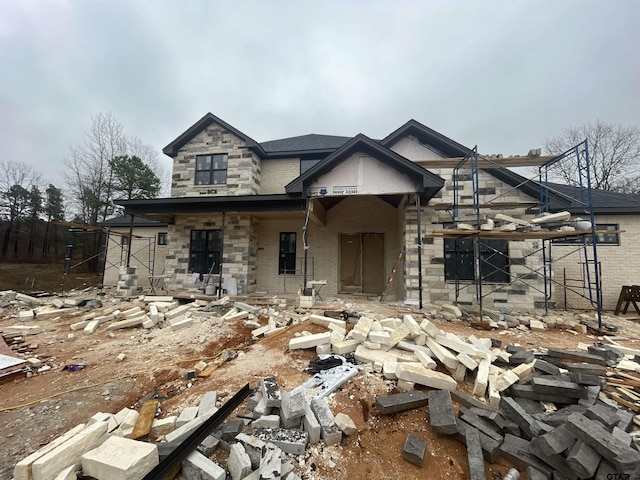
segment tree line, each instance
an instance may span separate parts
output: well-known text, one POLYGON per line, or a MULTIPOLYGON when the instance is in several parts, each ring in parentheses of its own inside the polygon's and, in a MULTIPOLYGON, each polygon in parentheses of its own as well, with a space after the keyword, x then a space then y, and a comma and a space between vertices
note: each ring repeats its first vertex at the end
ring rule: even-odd
POLYGON ((158 160, 157 152, 138 138, 126 135, 122 124, 110 113, 99 113, 91 117, 91 127, 86 133, 84 141, 70 147, 69 156, 63 160, 66 170, 63 187, 46 182, 39 171, 24 162, 0 161, 0 227, 3 227, 1 258, 18 258, 21 250, 24 256, 25 244, 28 257, 33 258, 38 248, 43 258, 47 258, 53 245, 56 255, 58 246, 56 221, 69 220, 73 222, 94 226, 100 222, 120 213, 113 201, 118 198, 131 199, 154 198, 160 194, 162 182, 167 176, 158 160), (37 228, 45 222, 44 233, 37 228), (41 245, 36 246, 36 238, 41 245))

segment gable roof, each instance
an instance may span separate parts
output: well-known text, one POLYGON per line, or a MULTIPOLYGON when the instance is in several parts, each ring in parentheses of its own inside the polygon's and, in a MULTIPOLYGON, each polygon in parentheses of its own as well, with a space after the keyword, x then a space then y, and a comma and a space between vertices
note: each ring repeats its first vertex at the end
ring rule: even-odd
POLYGON ((463 157, 470 153, 470 149, 460 144, 436 131, 429 128, 415 120, 411 119, 379 142, 383 145, 389 147, 406 135, 410 135, 414 136, 424 143, 436 149, 446 157, 463 157))
POLYGON ((309 150, 334 150, 339 148, 352 138, 343 136, 310 134, 299 136, 262 142, 260 144, 264 151, 268 153, 279 152, 308 151, 309 150))
POLYGON ((185 145, 194 138, 211 124, 215 123, 221 126, 236 136, 245 141, 248 148, 256 150, 263 153, 260 144, 247 135, 237 129, 216 116, 209 112, 205 115, 169 144, 163 148, 163 153, 173 158, 177 155, 179 149, 185 145))
POLYGON ((350 156, 358 152, 363 152, 371 155, 375 158, 393 167, 398 171, 417 181, 419 192, 425 194, 426 198, 430 198, 444 187, 444 180, 440 177, 362 134, 358 134, 320 162, 285 186, 285 191, 289 194, 301 194, 305 195, 306 187, 309 183, 331 170, 338 164, 350 156))

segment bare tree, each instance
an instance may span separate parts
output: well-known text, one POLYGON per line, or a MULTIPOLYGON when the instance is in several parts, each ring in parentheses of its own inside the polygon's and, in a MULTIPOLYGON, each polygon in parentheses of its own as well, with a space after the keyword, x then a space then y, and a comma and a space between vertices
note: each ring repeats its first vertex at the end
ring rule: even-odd
POLYGON ((115 180, 111 162, 116 158, 129 155, 139 157, 155 174, 166 176, 155 151, 136 137, 129 137, 125 134, 123 125, 110 113, 91 116, 92 124, 84 143, 70 147, 70 156, 64 160, 67 171, 66 182, 70 196, 76 202, 77 217, 85 223, 95 225, 99 221, 103 221, 115 212, 113 201, 117 193, 114 189, 115 180))
MULTIPOLYGON (((590 123, 577 127, 567 129, 559 136, 549 139, 545 143, 545 148, 549 154, 560 154, 581 142, 587 139, 588 144, 591 181, 593 188, 631 193, 640 193, 640 129, 636 126, 629 126, 615 125, 598 120, 594 123, 590 123)), ((579 182, 576 161, 557 162, 553 170, 554 175, 564 183, 576 186, 579 182)))

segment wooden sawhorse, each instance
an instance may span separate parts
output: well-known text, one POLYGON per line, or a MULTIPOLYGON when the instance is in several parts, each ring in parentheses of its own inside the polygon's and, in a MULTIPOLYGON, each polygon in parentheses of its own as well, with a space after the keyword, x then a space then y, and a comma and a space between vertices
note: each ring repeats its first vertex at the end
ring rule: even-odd
POLYGON ((637 303, 640 303, 640 285, 634 285, 630 286, 622 286, 619 298, 616 307, 614 314, 617 315, 621 312, 626 315, 629 305, 632 304, 636 311, 640 316, 640 308, 637 303))

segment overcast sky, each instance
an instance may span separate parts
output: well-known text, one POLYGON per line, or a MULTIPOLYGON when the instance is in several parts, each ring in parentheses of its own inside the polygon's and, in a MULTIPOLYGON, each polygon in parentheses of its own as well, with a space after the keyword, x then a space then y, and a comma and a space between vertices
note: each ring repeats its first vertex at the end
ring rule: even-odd
MULTIPOLYGON (((0 0, 0 160, 25 162, 40 170, 48 181, 62 185, 62 162, 71 145, 82 141, 92 114, 111 111, 127 131, 159 151, 209 110, 259 142, 310 133, 384 137, 411 117, 467 146, 477 145, 482 153, 524 154, 564 129, 598 119, 613 123, 640 125, 640 0, 572 1, 320 1, 244 1, 0 0)), ((160 154, 168 168, 171 160, 160 154)))

